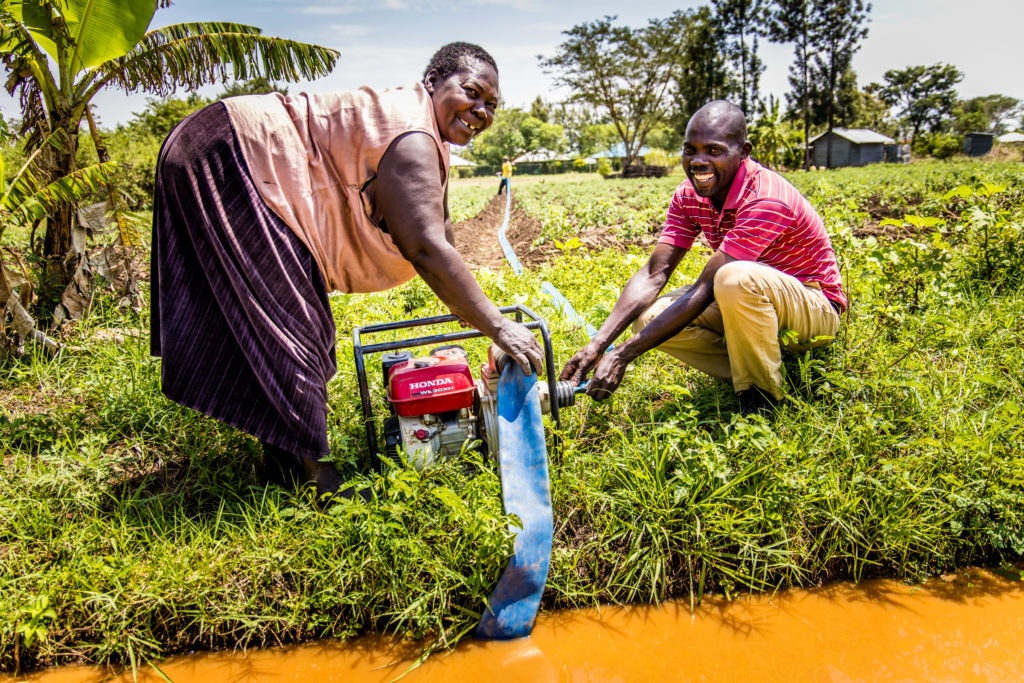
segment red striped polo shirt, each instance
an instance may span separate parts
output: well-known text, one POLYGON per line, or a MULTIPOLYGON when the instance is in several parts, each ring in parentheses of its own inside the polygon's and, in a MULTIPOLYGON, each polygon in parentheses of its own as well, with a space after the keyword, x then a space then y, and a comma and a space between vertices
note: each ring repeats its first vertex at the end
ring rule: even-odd
POLYGON ((679 185, 673 196, 659 242, 689 250, 698 235, 703 232, 711 246, 739 260, 756 261, 793 276, 805 283, 818 282, 825 296, 845 311, 848 302, 842 290, 842 282, 834 251, 822 220, 810 203, 788 182, 776 173, 747 158, 738 169, 721 213, 713 206, 711 199, 697 195, 688 179, 679 185))

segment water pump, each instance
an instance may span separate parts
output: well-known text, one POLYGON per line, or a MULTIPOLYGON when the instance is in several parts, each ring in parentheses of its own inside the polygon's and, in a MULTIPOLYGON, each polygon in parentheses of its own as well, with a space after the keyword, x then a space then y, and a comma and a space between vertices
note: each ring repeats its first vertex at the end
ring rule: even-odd
POLYGON ((438 460, 458 456, 466 447, 479 448, 489 455, 500 473, 504 511, 518 520, 509 529, 515 536, 513 554, 484 607, 475 635, 484 639, 510 639, 528 636, 536 618, 550 564, 553 534, 553 514, 543 414, 548 412, 560 432, 559 408, 573 404, 576 391, 570 383, 556 381, 552 346, 546 323, 530 310, 518 305, 499 309, 505 315, 511 314, 528 329, 541 332, 544 351, 545 381, 526 374, 493 345, 476 378, 472 373, 466 351, 452 342, 483 335, 477 331, 463 331, 367 345, 362 342, 363 335, 426 325, 455 322, 459 319, 451 315, 357 327, 353 331, 353 348, 368 443, 371 453, 397 459, 402 450, 410 464, 420 469, 438 460), (380 453, 365 364, 365 354, 384 353, 381 366, 389 414, 384 421, 384 453, 380 453), (428 354, 416 357, 405 348, 432 346, 428 354))
MULTIPOLYGON (((462 331, 370 345, 363 345, 362 337, 368 334, 459 320, 453 316, 432 317, 357 327, 353 332, 356 366, 368 442, 372 451, 380 452, 365 368, 365 355, 384 351, 381 361, 381 377, 387 400, 388 415, 383 424, 383 455, 397 461, 400 447, 409 463, 419 470, 439 460, 457 457, 465 446, 476 448, 486 455, 499 453, 496 390, 501 371, 510 358, 493 344, 488 351, 488 361, 480 366, 474 376, 466 350, 457 344, 447 343, 436 346, 424 355, 414 356, 408 348, 483 336, 477 331, 462 331)), ((546 380, 537 379, 542 411, 559 423, 558 409, 575 404, 574 387, 568 382, 555 382, 553 355, 546 323, 524 306, 502 308, 502 313, 515 313, 518 318, 528 317, 525 327, 541 331, 545 355, 546 380)))

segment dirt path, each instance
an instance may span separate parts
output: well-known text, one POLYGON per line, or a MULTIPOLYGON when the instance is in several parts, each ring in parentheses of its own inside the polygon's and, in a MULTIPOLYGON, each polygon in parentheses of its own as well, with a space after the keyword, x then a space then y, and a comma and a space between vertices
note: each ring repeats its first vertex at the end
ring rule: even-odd
MULTIPOLYGON (((504 267, 505 259, 498 240, 498 232, 504 217, 505 195, 496 195, 481 212, 472 218, 454 225, 455 246, 472 270, 484 267, 495 269, 504 267)), ((533 247, 533 242, 540 236, 542 227, 540 221, 518 206, 513 195, 509 225, 506 234, 517 256, 526 269, 539 267, 561 252, 552 240, 533 247)), ((615 226, 600 226, 587 229, 577 236, 586 250, 616 249, 623 252, 625 245, 613 235, 615 226)), ((640 243, 654 240, 648 239, 640 243)))
MULTIPOLYGON (((498 238, 498 232, 503 220, 506 201, 505 195, 496 195, 485 207, 482 211, 472 218, 454 225, 455 246, 472 270, 484 267, 499 269, 506 263, 498 238)), ((514 200, 507 235, 517 255, 521 258, 528 252, 533 241, 540 235, 541 227, 540 222, 515 205, 514 200)))

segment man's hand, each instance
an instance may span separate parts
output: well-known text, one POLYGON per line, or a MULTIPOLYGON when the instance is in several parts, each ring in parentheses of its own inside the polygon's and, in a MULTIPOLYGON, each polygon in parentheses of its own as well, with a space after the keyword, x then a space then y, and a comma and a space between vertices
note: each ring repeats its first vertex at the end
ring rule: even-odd
POLYGON ((559 380, 569 380, 574 386, 578 386, 585 379, 587 375, 600 359, 602 355, 602 351, 591 343, 589 343, 576 353, 566 364, 560 374, 559 380))
POLYGON ((497 346, 509 354, 512 360, 517 363, 526 375, 530 375, 533 370, 539 375, 543 370, 543 351, 535 336, 526 327, 505 318, 505 323, 501 325, 492 339, 497 346))
POLYGON ((617 347, 605 354, 598 364, 586 392, 593 400, 601 401, 606 399, 617 389, 623 378, 625 371, 631 359, 624 358, 617 347))
MULTIPOLYGON (((687 249, 667 244, 658 244, 645 264, 630 278, 615 304, 611 313, 592 340, 572 357, 565 365, 560 375, 560 380, 570 380, 575 387, 585 380, 589 372, 597 366, 605 351, 634 320, 653 302, 682 258, 687 254, 687 249)), ((631 358, 640 354, 630 354, 631 358)))

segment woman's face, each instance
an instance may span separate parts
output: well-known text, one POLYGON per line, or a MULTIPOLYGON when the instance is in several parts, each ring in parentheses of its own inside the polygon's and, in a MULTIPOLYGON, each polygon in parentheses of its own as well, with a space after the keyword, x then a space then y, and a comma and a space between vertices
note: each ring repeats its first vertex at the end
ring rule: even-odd
POLYGON ((442 139, 456 145, 465 145, 475 136, 491 125, 498 102, 498 77, 496 71, 487 63, 474 59, 465 59, 462 68, 443 81, 438 81, 436 72, 431 70, 424 79, 424 85, 431 95, 438 128, 442 139))

